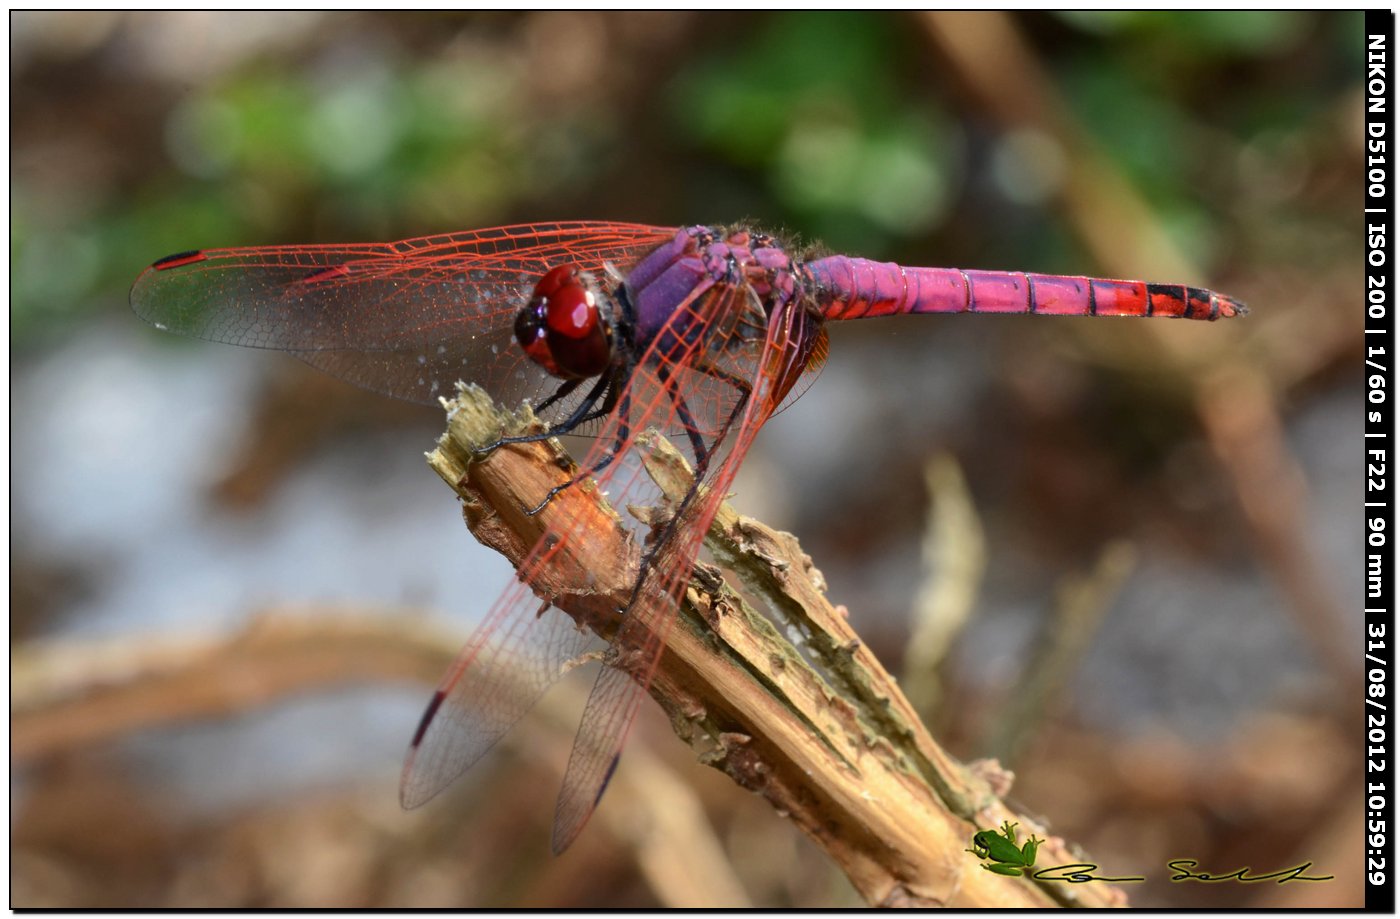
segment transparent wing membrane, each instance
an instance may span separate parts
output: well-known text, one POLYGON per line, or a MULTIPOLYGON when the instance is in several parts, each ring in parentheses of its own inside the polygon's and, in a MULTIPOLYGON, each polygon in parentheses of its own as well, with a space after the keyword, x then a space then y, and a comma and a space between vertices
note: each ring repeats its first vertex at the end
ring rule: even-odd
POLYGON ((211 341, 290 352, 315 367, 360 386, 403 399, 433 404, 460 379, 478 382, 499 401, 542 400, 558 383, 525 358, 513 341, 512 321, 536 280, 552 266, 573 263, 585 271, 600 272, 609 264, 626 268, 675 231, 632 224, 583 222, 524 225, 375 244, 215 249, 186 253, 159 261, 142 273, 130 293, 136 314, 164 330, 211 341))

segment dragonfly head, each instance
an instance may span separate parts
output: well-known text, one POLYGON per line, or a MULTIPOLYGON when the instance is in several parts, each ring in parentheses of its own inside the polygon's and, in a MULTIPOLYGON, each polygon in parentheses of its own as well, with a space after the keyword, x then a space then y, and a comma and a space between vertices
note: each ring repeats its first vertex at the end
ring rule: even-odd
POLYGON ((565 265, 550 270, 536 284, 528 302, 515 317, 516 338, 528 356, 554 376, 566 379, 582 379, 598 375, 606 369, 611 356, 611 339, 608 326, 600 314, 594 292, 587 287, 577 267, 565 265))

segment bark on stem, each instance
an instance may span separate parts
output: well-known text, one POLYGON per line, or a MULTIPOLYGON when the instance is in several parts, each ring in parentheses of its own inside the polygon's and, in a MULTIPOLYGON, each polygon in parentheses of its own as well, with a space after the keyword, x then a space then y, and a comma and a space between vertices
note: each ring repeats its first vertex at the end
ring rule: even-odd
MULTIPOLYGON (((1007 776, 996 768, 965 768, 933 741, 892 678, 855 634, 843 611, 827 602, 821 577, 794 538, 742 517, 723 504, 706 538, 714 557, 739 576, 786 627, 802 635, 806 658, 764 616, 754 611, 707 566, 696 565, 680 619, 671 631, 649 692, 668 714, 676 733, 702 760, 766 799, 822 847, 872 905, 1037 906, 1125 906, 1123 891, 1100 882, 1043 884, 991 874, 966 850, 974 832, 1010 820, 1047 839, 1037 863, 1043 866, 1085 861, 1032 820, 1007 809, 985 775, 1004 786, 1007 776)), ((428 462, 463 500, 466 523, 479 540, 503 553, 517 567, 568 502, 590 502, 588 513, 597 515, 596 538, 570 546, 566 563, 532 586, 541 595, 606 638, 615 626, 614 611, 625 605, 638 551, 614 511, 588 482, 567 490, 533 517, 525 514, 550 488, 568 480, 574 468, 558 441, 509 445, 482 456, 480 448, 507 434, 539 429, 532 416, 501 413, 480 390, 467 386, 449 406, 449 426, 428 462)), ((678 500, 692 480, 683 458, 659 436, 645 437, 646 470, 672 501, 678 500)), ((655 509, 623 508, 646 525, 662 513, 655 509)))

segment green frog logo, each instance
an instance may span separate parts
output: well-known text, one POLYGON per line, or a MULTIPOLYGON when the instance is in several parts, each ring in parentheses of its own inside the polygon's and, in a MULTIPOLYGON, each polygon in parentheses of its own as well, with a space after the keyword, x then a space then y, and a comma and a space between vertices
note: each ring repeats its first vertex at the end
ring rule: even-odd
POLYGON ((1017 848, 1016 824, 1004 820, 1000 832, 992 830, 981 830, 973 835, 972 848, 965 850, 991 863, 982 865, 983 869, 1005 876, 1020 876, 1028 873, 1034 865, 1039 847, 1044 841, 1032 834, 1024 846, 1017 848))

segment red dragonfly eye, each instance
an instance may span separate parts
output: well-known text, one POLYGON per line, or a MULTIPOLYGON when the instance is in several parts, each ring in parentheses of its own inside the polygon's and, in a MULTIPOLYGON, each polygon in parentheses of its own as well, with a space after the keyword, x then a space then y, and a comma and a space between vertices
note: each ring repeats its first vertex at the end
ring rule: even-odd
POLYGON ((537 282, 530 301, 517 316, 515 326, 516 337, 529 357, 555 376, 580 379, 595 376, 607 367, 611 350, 608 329, 599 312, 594 294, 583 285, 576 267, 567 265, 553 268, 537 282))

